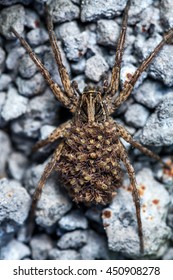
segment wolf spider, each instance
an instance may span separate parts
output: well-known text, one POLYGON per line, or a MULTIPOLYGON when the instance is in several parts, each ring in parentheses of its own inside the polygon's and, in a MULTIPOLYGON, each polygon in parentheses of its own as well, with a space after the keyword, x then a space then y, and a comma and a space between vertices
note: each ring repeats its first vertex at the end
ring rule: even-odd
POLYGON ((170 29, 168 33, 164 35, 162 40, 131 76, 129 81, 125 81, 123 88, 119 93, 120 75, 120 68, 124 49, 124 45, 127 27, 128 13, 131 1, 128 0, 125 9, 122 22, 122 27, 118 41, 116 54, 110 82, 109 83, 107 77, 103 82, 103 87, 86 86, 81 94, 75 81, 71 83, 70 78, 63 64, 60 52, 53 29, 53 24, 47 7, 46 7, 48 31, 51 45, 58 67, 59 72, 64 90, 62 90, 58 84, 53 81, 48 71, 24 39, 23 39, 12 26, 11 30, 21 43, 37 66, 55 96, 61 104, 69 109, 74 115, 72 119, 64 123, 57 128, 49 135, 47 139, 39 141, 34 147, 34 151, 60 138, 63 139, 55 150, 51 160, 45 168, 33 197, 32 206, 31 210, 35 208, 47 179, 53 170, 57 171, 62 182, 75 202, 102 204, 110 203, 115 194, 115 190, 122 185, 122 173, 120 163, 122 161, 127 170, 132 188, 132 194, 136 210, 136 214, 138 226, 138 233, 140 244, 140 252, 144 253, 144 246, 142 226, 140 210, 140 202, 134 170, 128 158, 127 152, 120 139, 121 137, 143 153, 155 159, 165 165, 160 157, 134 140, 124 127, 117 123, 113 119, 110 115, 128 98, 132 91, 136 82, 165 43, 168 43, 173 35, 173 29, 170 29))

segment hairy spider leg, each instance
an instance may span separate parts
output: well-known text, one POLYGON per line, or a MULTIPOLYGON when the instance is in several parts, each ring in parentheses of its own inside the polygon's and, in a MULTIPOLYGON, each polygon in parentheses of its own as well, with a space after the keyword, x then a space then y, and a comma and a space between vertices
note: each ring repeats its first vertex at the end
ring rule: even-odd
POLYGON ((132 165, 131 164, 126 151, 122 143, 120 141, 120 151, 119 155, 121 160, 125 166, 127 170, 129 177, 132 189, 132 193, 134 204, 135 204, 137 221, 138 227, 138 233, 140 244, 140 251, 143 255, 144 251, 144 245, 143 234, 141 216, 141 212, 140 199, 139 194, 137 188, 137 183, 136 181, 134 169, 132 165))
POLYGON ((74 89, 71 85, 71 83, 69 75, 64 65, 63 64, 61 55, 57 42, 55 34, 53 30, 53 25, 52 18, 49 13, 47 4, 45 4, 45 6, 47 17, 47 25, 50 41, 51 45, 57 64, 59 72, 61 79, 65 92, 70 99, 72 97, 71 101, 74 102, 74 105, 77 105, 78 99, 78 97, 75 90, 74 89))
POLYGON ((18 32, 12 27, 11 26, 11 30, 18 39, 20 40, 21 44, 25 49, 28 53, 31 58, 38 68, 44 78, 52 91, 59 102, 61 102, 64 106, 68 108, 72 111, 74 111, 74 106, 75 108, 77 107, 73 105, 71 101, 62 91, 59 85, 53 81, 51 77, 49 72, 36 55, 24 38, 20 36, 18 32))

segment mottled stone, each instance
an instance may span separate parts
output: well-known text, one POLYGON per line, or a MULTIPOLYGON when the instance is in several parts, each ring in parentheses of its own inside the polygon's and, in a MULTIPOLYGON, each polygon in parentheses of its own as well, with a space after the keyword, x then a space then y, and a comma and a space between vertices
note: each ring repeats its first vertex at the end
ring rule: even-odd
POLYGON ((103 20, 98 20, 97 25, 97 43, 104 46, 115 47, 116 44, 119 36, 120 31, 120 27, 119 26, 115 21, 116 20, 111 20, 101 19, 103 20))
POLYGON ((81 258, 81 257, 80 253, 76 252, 76 251, 71 249, 67 250, 60 250, 55 248, 49 251, 48 259, 49 258, 51 260, 80 260, 81 258))
POLYGON ((5 55, 6 57, 5 52, 0 46, 0 74, 3 72, 5 63, 5 55))
POLYGON ((0 156, 1 154, 0 159, 0 178, 5 177, 6 173, 6 165, 9 155, 11 151, 11 145, 9 137, 7 133, 1 130, 0 131, 0 156))
MULTIPOLYGON (((135 72, 137 68, 133 64, 126 62, 126 64, 122 65, 120 73, 120 81, 122 85, 126 82, 124 81, 129 81, 131 77, 135 72)), ((147 73, 145 72, 143 72, 139 79, 137 81, 134 87, 134 89, 136 89, 142 84, 144 79, 147 77, 147 73)))
POLYGON ((20 59, 23 55, 25 53, 25 49, 24 48, 20 46, 16 46, 16 47, 11 48, 10 52, 8 53, 6 61, 6 65, 9 70, 16 70, 19 63, 20 59))
MULTIPOLYGON (((157 258, 161 257, 168 247, 168 241, 171 235, 171 229, 166 224, 166 219, 168 208, 170 201, 169 195, 164 186, 155 180, 150 169, 145 168, 137 173, 136 177, 141 201, 141 215, 143 227, 144 239, 144 254, 149 258, 157 258)), ((137 232, 137 225, 135 209, 131 191, 129 191, 129 182, 125 181, 123 185, 124 188, 119 189, 118 193, 109 207, 103 210, 103 222, 106 226, 105 228, 108 238, 109 248, 114 251, 122 253, 128 257, 136 259, 140 257, 139 244, 139 240, 137 232)))
POLYGON ((132 104, 127 110, 124 115, 126 123, 135 127, 135 128, 139 128, 144 126, 149 116, 150 112, 143 106, 139 104, 132 104))
POLYGON ((11 76, 10 76, 6 74, 2 74, 0 77, 0 91, 3 90, 7 89, 7 88, 12 80, 11 76))
POLYGON ((25 18, 26 26, 29 28, 33 29, 39 27, 40 23, 40 19, 37 13, 34 11, 30 9, 25 9, 25 18))
POLYGON ((30 79, 25 79, 18 77, 17 76, 16 82, 20 94, 27 97, 31 97, 39 94, 44 92, 44 91, 46 87, 46 83, 44 79, 41 74, 42 73, 37 73, 30 79))
POLYGON ((160 13, 162 21, 167 28, 172 28, 173 26, 173 4, 172 0, 161 0, 160 5, 160 13))
POLYGON ((32 0, 0 0, 0 4, 3 5, 8 6, 9 4, 9 6, 14 4, 17 3, 21 3, 25 5, 29 5, 27 4, 31 3, 32 0))
POLYGON ((30 251, 29 247, 22 243, 14 239, 5 246, 1 248, 0 253, 0 259, 3 260, 20 260, 26 257, 30 256, 30 251))
POLYGON ((78 229, 86 229, 88 226, 88 222, 85 216, 78 210, 74 210, 60 219, 58 223, 61 229, 65 230, 66 231, 70 231, 78 229))
POLYGON ((78 24, 77 21, 69 21, 71 22, 66 22, 61 24, 56 27, 55 28, 55 32, 57 36, 57 39, 62 39, 69 36, 74 35, 72 36, 79 34, 81 33, 79 32, 81 32, 78 24))
POLYGON ((41 44, 44 44, 47 40, 48 42, 49 35, 48 37, 48 33, 44 30, 46 29, 41 28, 37 28, 35 29, 34 29, 28 32, 26 38, 29 44, 33 46, 37 46, 41 44))
POLYGON ((22 178, 28 163, 28 161, 26 157, 22 154, 17 152, 12 152, 8 158, 8 172, 10 173, 11 177, 17 180, 21 180, 22 178))
POLYGON ((79 7, 71 2, 71 0, 54 0, 56 1, 51 1, 51 3, 49 4, 52 11, 53 21, 57 23, 61 23, 66 21, 70 21, 79 18, 79 14, 80 12, 79 7))
POLYGON ((169 145, 173 144, 173 136, 172 138, 173 132, 173 105, 172 94, 171 92, 170 96, 165 97, 163 100, 156 109, 156 111, 149 117, 140 137, 142 144, 147 145, 154 145, 156 146, 169 145))
POLYGON ((28 99, 18 94, 17 90, 15 88, 11 87, 8 90, 7 94, 7 98, 5 103, 2 109, 2 113, 1 114, 5 121, 7 121, 15 119, 23 114, 27 111, 28 99))
POLYGON ((101 78, 103 74, 107 71, 108 71, 109 67, 107 63, 101 54, 97 54, 93 56, 86 61, 86 66, 85 73, 86 77, 93 81, 98 82, 101 78))
POLYGON ((37 234, 39 235, 35 235, 30 242, 32 257, 32 259, 37 260, 46 260, 48 257, 48 252, 53 248, 53 244, 52 240, 48 235, 44 234, 37 234))
POLYGON ((6 122, 2 116, 2 115, 1 112, 2 114, 2 109, 5 103, 7 94, 5 93, 7 92, 0 92, 0 126, 1 128, 5 126, 7 122, 6 122))
POLYGON ((74 73, 74 74, 78 75, 84 72, 85 71, 86 61, 83 57, 82 59, 81 59, 76 63, 71 64, 71 68, 74 73))
POLYGON ((70 232, 66 233, 58 240, 57 245, 60 249, 78 249, 85 245, 87 242, 88 232, 83 230, 77 230, 70 232))
POLYGON ((22 33, 24 29, 25 17, 25 11, 23 6, 19 4, 17 5, 13 5, 13 6, 2 9, 0 13, 0 33, 8 39, 13 39, 14 37, 10 30, 10 27, 13 26, 19 33, 20 34, 22 33))
POLYGON ((95 21, 101 18, 111 18, 120 14, 124 8, 126 3, 126 1, 122 0, 124 1, 117 0, 119 1, 111 0, 107 0, 106 2, 103 0, 98 1, 96 0, 84 0, 83 2, 82 0, 81 11, 81 19, 83 22, 90 21, 95 21))
POLYGON ((35 64, 31 59, 29 55, 30 54, 25 54, 22 58, 19 63, 19 71, 20 75, 24 78, 31 78, 36 72, 37 68, 35 64))

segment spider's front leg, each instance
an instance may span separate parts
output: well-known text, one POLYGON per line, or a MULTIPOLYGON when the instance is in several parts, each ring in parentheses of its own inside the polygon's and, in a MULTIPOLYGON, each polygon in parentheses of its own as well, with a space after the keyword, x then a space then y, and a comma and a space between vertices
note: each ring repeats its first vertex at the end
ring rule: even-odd
POLYGON ((134 169, 132 165, 131 164, 126 151, 122 143, 119 142, 119 155, 121 160, 125 166, 127 170, 129 177, 132 189, 132 193, 134 204, 135 204, 137 221, 138 227, 138 233, 140 244, 140 251, 143 255, 144 251, 144 247, 143 234, 141 216, 141 212, 140 199, 139 194, 137 188, 137 183, 136 181, 134 169))
POLYGON ((62 124, 57 128, 52 131, 52 132, 46 139, 38 141, 33 147, 32 150, 34 152, 50 143, 52 143, 60 138, 64 137, 64 133, 65 133, 67 129, 71 127, 71 122, 70 120, 62 124))

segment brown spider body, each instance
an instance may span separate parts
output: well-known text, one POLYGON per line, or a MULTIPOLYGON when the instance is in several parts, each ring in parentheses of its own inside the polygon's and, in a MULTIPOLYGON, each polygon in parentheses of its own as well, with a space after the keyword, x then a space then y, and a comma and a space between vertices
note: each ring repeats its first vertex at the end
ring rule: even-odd
POLYGON ((76 83, 71 83, 70 78, 63 63, 59 49, 53 29, 52 21, 47 9, 47 23, 51 46, 56 60, 64 91, 52 79, 49 72, 38 58, 24 39, 23 39, 12 26, 11 30, 25 48, 47 82, 53 93, 58 100, 74 114, 73 119, 61 125, 50 134, 47 139, 38 142, 34 148, 36 150, 61 138, 62 140, 55 150, 51 160, 46 166, 40 180, 37 188, 34 194, 31 211, 31 218, 47 179, 53 170, 57 171, 60 179, 63 183, 72 197, 74 201, 78 202, 106 204, 110 202, 115 194, 116 189, 122 185, 122 174, 120 162, 124 164, 129 176, 136 213, 138 228, 138 232, 141 252, 144 253, 144 246, 142 225, 140 209, 140 202, 134 170, 131 164, 126 151, 120 140, 122 138, 147 155, 154 158, 165 165, 161 158, 134 140, 133 138, 124 127, 116 123, 110 116, 123 102, 125 102, 131 93, 137 80, 146 69, 152 60, 160 50, 173 36, 173 29, 171 29, 163 37, 161 41, 150 54, 124 84, 122 90, 119 91, 120 77, 120 71, 127 27, 128 13, 130 7, 131 1, 127 0, 122 23, 122 27, 118 41, 115 59, 115 63, 112 70, 111 80, 106 79, 103 84, 103 88, 86 87, 81 95, 76 83))

